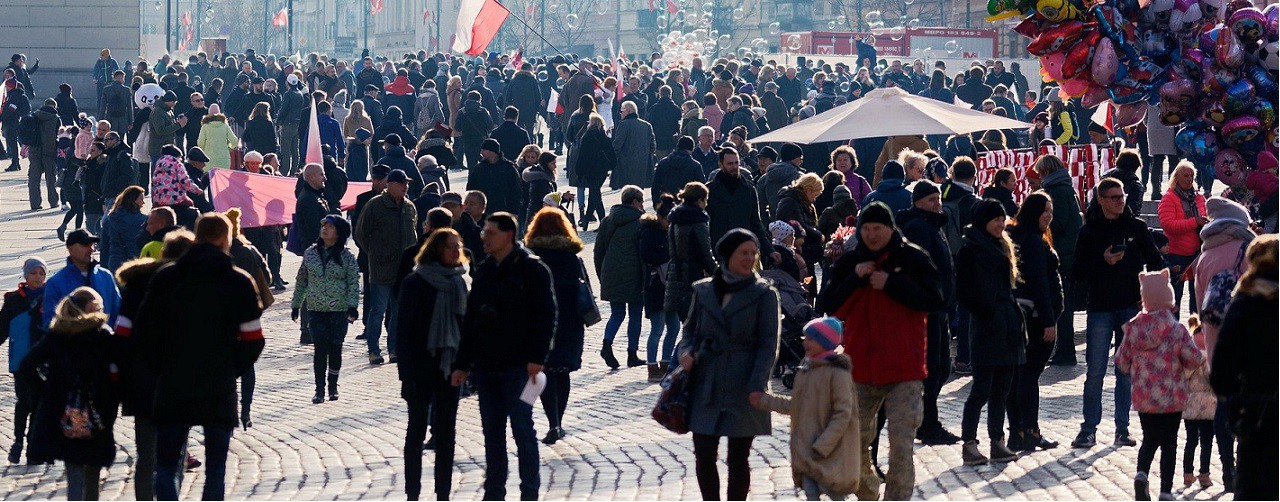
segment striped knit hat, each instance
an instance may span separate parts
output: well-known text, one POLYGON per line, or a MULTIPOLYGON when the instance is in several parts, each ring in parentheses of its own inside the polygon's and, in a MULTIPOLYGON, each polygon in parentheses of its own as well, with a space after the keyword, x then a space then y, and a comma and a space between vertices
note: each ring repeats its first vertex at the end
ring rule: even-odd
POLYGON ((839 319, 832 317, 821 317, 808 322, 803 329, 803 333, 805 337, 813 340, 823 347, 826 351, 833 351, 841 344, 843 333, 843 323, 839 319))

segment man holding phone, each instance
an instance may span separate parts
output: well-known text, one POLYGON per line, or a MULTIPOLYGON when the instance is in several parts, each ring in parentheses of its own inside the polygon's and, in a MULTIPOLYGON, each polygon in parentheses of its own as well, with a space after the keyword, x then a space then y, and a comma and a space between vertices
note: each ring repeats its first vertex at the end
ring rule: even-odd
MULTIPOLYGON (((1083 404, 1084 421, 1080 432, 1071 445, 1076 448, 1090 448, 1096 445, 1096 429, 1101 420, 1103 379, 1112 347, 1118 345, 1123 334, 1121 326, 1137 314, 1141 303, 1139 275, 1143 270, 1156 271, 1165 266, 1146 223, 1135 215, 1125 203, 1126 195, 1122 182, 1114 178, 1103 178, 1094 190, 1094 199, 1085 213, 1085 220, 1076 245, 1075 277, 1087 283, 1086 357, 1087 367, 1083 404)), ((1130 376, 1117 371, 1115 389, 1115 446, 1135 446, 1136 442, 1129 436, 1130 376)))

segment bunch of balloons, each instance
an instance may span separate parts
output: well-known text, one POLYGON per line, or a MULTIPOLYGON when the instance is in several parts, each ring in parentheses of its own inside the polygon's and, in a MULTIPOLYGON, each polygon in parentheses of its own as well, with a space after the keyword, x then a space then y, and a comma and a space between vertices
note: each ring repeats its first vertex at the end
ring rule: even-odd
MULTIPOLYGON (((1090 108, 1111 102, 1116 127, 1134 126, 1146 118, 1148 106, 1158 106, 1158 118, 1164 126, 1180 127, 1174 141, 1183 154, 1202 168, 1212 168, 1217 178, 1239 192, 1257 165, 1275 166, 1277 151, 1277 73, 1280 6, 1273 3, 1260 11, 1247 0, 1081 0, 990 0, 987 7, 992 19, 1025 16, 1013 30, 1031 39, 1026 49, 1040 58, 1044 79, 1058 82, 1062 95, 1080 98, 1083 106, 1090 108)), ((1276 173, 1258 173, 1275 178, 1276 173)))

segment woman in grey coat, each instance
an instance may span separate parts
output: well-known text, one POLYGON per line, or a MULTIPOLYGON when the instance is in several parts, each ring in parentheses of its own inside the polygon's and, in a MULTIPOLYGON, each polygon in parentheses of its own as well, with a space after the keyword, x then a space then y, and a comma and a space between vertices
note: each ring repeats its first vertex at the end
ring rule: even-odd
POLYGON ((711 254, 711 244, 709 236, 709 217, 705 210, 707 204, 708 188, 700 182, 691 182, 685 185, 678 196, 681 203, 669 213, 668 244, 670 260, 667 271, 667 285, 663 303, 664 311, 677 313, 681 321, 685 320, 690 309, 693 283, 710 276, 717 265, 711 254))
POLYGON ((640 257, 639 239, 641 226, 640 219, 644 214, 643 190, 633 185, 627 185, 622 190, 620 204, 614 205, 600 227, 594 253, 594 261, 600 284, 600 299, 609 303, 610 315, 605 327, 604 340, 600 355, 611 369, 617 369, 619 364, 612 351, 612 343, 624 320, 628 320, 627 333, 627 367, 643 366, 646 362, 638 357, 638 345, 643 319, 645 267, 640 257))
POLYGON ((693 436, 696 474, 703 500, 720 500, 720 487, 717 460, 720 437, 728 437, 728 464, 727 500, 745 500, 750 486, 748 457, 754 436, 771 434, 770 414, 751 406, 751 397, 763 395, 777 357, 780 316, 778 294, 768 282, 755 273, 760 245, 752 232, 733 228, 716 244, 716 252, 722 263, 711 279, 700 280, 694 285, 693 304, 678 351, 681 367, 690 372, 689 426, 693 436))

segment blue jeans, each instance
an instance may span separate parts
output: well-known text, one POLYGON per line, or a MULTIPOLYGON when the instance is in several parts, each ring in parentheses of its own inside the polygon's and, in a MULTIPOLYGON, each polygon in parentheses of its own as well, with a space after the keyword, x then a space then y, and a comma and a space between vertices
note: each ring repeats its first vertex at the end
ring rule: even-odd
POLYGON ((606 345, 611 344, 626 317, 628 322, 627 331, 627 350, 632 351, 637 351, 639 338, 642 329, 643 311, 643 302, 629 303, 615 301, 610 301, 610 316, 606 324, 604 338, 606 345))
POLYGON ((479 400, 479 409, 484 440, 486 471, 484 485, 484 500, 503 500, 506 494, 505 486, 509 471, 507 449, 507 422, 510 418, 512 434, 516 442, 520 480, 521 500, 537 500, 540 484, 540 470, 538 446, 532 416, 532 406, 519 399, 528 378, 525 367, 500 370, 478 370, 473 373, 479 400))
MULTIPOLYGON (((155 493, 157 500, 178 500, 180 479, 178 476, 185 464, 184 447, 191 427, 175 424, 159 424, 157 428, 155 493)), ((235 427, 204 426, 206 456, 204 464, 205 483, 202 495, 202 500, 223 500, 225 492, 224 480, 230 439, 235 427)))
MULTIPOLYGON (((1102 395, 1103 381, 1113 345, 1113 334, 1117 343, 1123 335, 1121 327, 1138 313, 1137 307, 1111 311, 1087 311, 1086 332, 1087 337, 1086 354, 1087 367, 1083 403, 1084 422, 1082 424, 1082 432, 1095 432, 1101 420, 1102 410, 1102 395)), ((1118 367, 1114 372, 1116 377, 1115 392, 1115 418, 1117 435, 1129 433, 1129 413, 1131 406, 1130 385, 1130 375, 1119 371, 1118 367)))
POLYGON ((365 334, 369 354, 382 355, 379 343, 383 326, 384 316, 390 318, 387 327, 387 348, 390 353, 395 353, 396 345, 396 330, 397 302, 392 301, 392 284, 382 284, 370 283, 365 293, 369 298, 368 311, 366 315, 365 334))
POLYGON ((680 320, 678 314, 674 312, 661 311, 656 313, 650 321, 651 331, 648 339, 647 352, 647 362, 652 365, 661 362, 669 362, 678 338, 680 327, 680 320), (659 343, 664 334, 664 327, 666 335, 662 344, 662 355, 660 360, 658 357, 658 351, 659 343))

